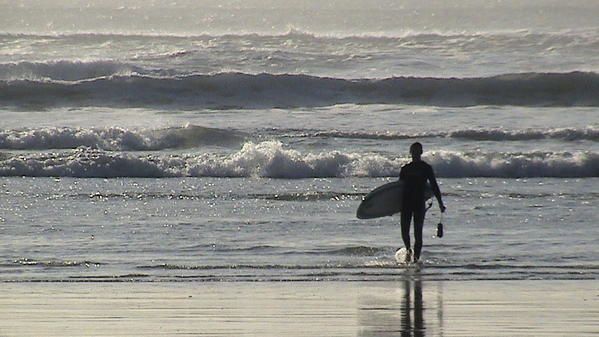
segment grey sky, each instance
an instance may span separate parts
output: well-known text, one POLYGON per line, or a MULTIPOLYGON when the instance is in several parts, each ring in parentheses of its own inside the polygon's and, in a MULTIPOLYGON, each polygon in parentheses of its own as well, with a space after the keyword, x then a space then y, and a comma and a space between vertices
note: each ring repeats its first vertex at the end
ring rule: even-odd
POLYGON ((158 0, 17 0, 0 0, 0 33, 73 33, 77 32, 155 34, 251 33, 280 33, 294 29, 307 32, 341 34, 400 34, 412 31, 480 31, 529 29, 534 30, 556 30, 599 28, 599 0, 543 0, 527 1, 505 0, 496 1, 480 0, 403 0, 336 0, 332 1, 310 0, 299 1, 253 0, 174 0, 170 1, 158 0))

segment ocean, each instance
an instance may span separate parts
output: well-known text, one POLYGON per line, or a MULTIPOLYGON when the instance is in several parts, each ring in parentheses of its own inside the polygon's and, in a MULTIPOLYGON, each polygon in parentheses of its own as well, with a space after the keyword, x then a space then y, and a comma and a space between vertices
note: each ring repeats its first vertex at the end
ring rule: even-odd
POLYGON ((417 276, 429 280, 574 280, 599 278, 599 117, 599 5, 594 1, 480 2, 353 1, 284 3, 269 1, 179 2, 141 1, 0 2, 0 282, 132 282, 309 281, 392 281, 417 276), (375 187, 398 178, 401 166, 409 162, 409 144, 418 141, 424 145, 424 159, 434 167, 448 211, 442 217, 435 204, 425 217, 423 265, 419 270, 400 268, 392 256, 402 245, 398 216, 367 220, 356 219, 355 211, 363 197, 375 187), (436 224, 443 221, 446 236, 435 238, 436 224))

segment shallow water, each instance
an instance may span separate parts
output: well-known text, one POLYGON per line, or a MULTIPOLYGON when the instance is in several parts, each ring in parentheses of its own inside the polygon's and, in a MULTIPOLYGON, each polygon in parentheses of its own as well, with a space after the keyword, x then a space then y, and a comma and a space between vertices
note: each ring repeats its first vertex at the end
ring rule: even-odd
MULTIPOLYGON (((363 195, 387 179, 363 178, 305 179, 300 180, 207 178, 149 179, 3 178, 2 231, 5 242, 0 251, 3 281, 49 280, 54 281, 104 280, 173 281, 306 280, 393 280, 410 271, 397 266, 392 254, 402 245, 397 216, 365 221, 355 218, 355 211, 363 195)), ((597 179, 470 179, 442 179, 442 185, 449 211, 444 217, 445 237, 433 238, 440 215, 436 209, 429 211, 425 228, 424 266, 420 272, 431 279, 593 279, 599 275, 595 245, 597 215, 593 205, 597 199, 597 179)))
POLYGON ((409 272, 395 266, 392 255, 401 245, 396 217, 364 221, 354 216, 361 197, 374 188, 397 177, 408 160, 408 146, 417 140, 424 144, 424 159, 435 168, 449 210, 444 219, 446 238, 432 239, 439 215, 435 205, 427 216, 423 274, 430 279, 596 279, 599 271, 596 237, 599 165, 599 125, 597 118, 599 76, 597 3, 580 0, 565 5, 551 1, 528 4, 506 1, 494 5, 464 1, 426 3, 414 2, 366 4, 360 0, 327 4, 308 2, 283 8, 279 4, 218 2, 138 3, 132 0, 122 4, 91 1, 85 6, 59 3, 36 6, 26 3, 1 5, 0 56, 0 281, 88 281, 393 280, 409 272), (324 15, 342 10, 350 20, 318 20, 324 15))

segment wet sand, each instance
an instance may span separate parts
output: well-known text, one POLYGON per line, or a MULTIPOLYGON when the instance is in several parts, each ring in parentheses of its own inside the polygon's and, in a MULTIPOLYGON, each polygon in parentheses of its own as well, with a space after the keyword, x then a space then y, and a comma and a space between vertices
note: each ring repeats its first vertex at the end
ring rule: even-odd
POLYGON ((595 280, 583 281, 421 281, 409 280, 393 282, 186 283, 3 283, 0 298, 0 336, 175 336, 179 335, 208 336, 576 336, 595 335, 599 333, 599 283, 595 280))

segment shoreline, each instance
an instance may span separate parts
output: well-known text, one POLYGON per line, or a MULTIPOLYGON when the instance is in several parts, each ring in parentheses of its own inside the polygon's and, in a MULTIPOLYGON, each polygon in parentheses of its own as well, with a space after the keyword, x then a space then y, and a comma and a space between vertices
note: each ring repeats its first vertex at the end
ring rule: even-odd
POLYGON ((447 336, 470 335, 501 336, 583 336, 599 333, 599 285, 596 280, 458 281, 434 281, 408 279, 395 282, 154 282, 19 283, 3 283, 3 291, 0 297, 0 336, 115 336, 188 335, 285 336, 395 336, 399 334, 414 336, 447 336))

